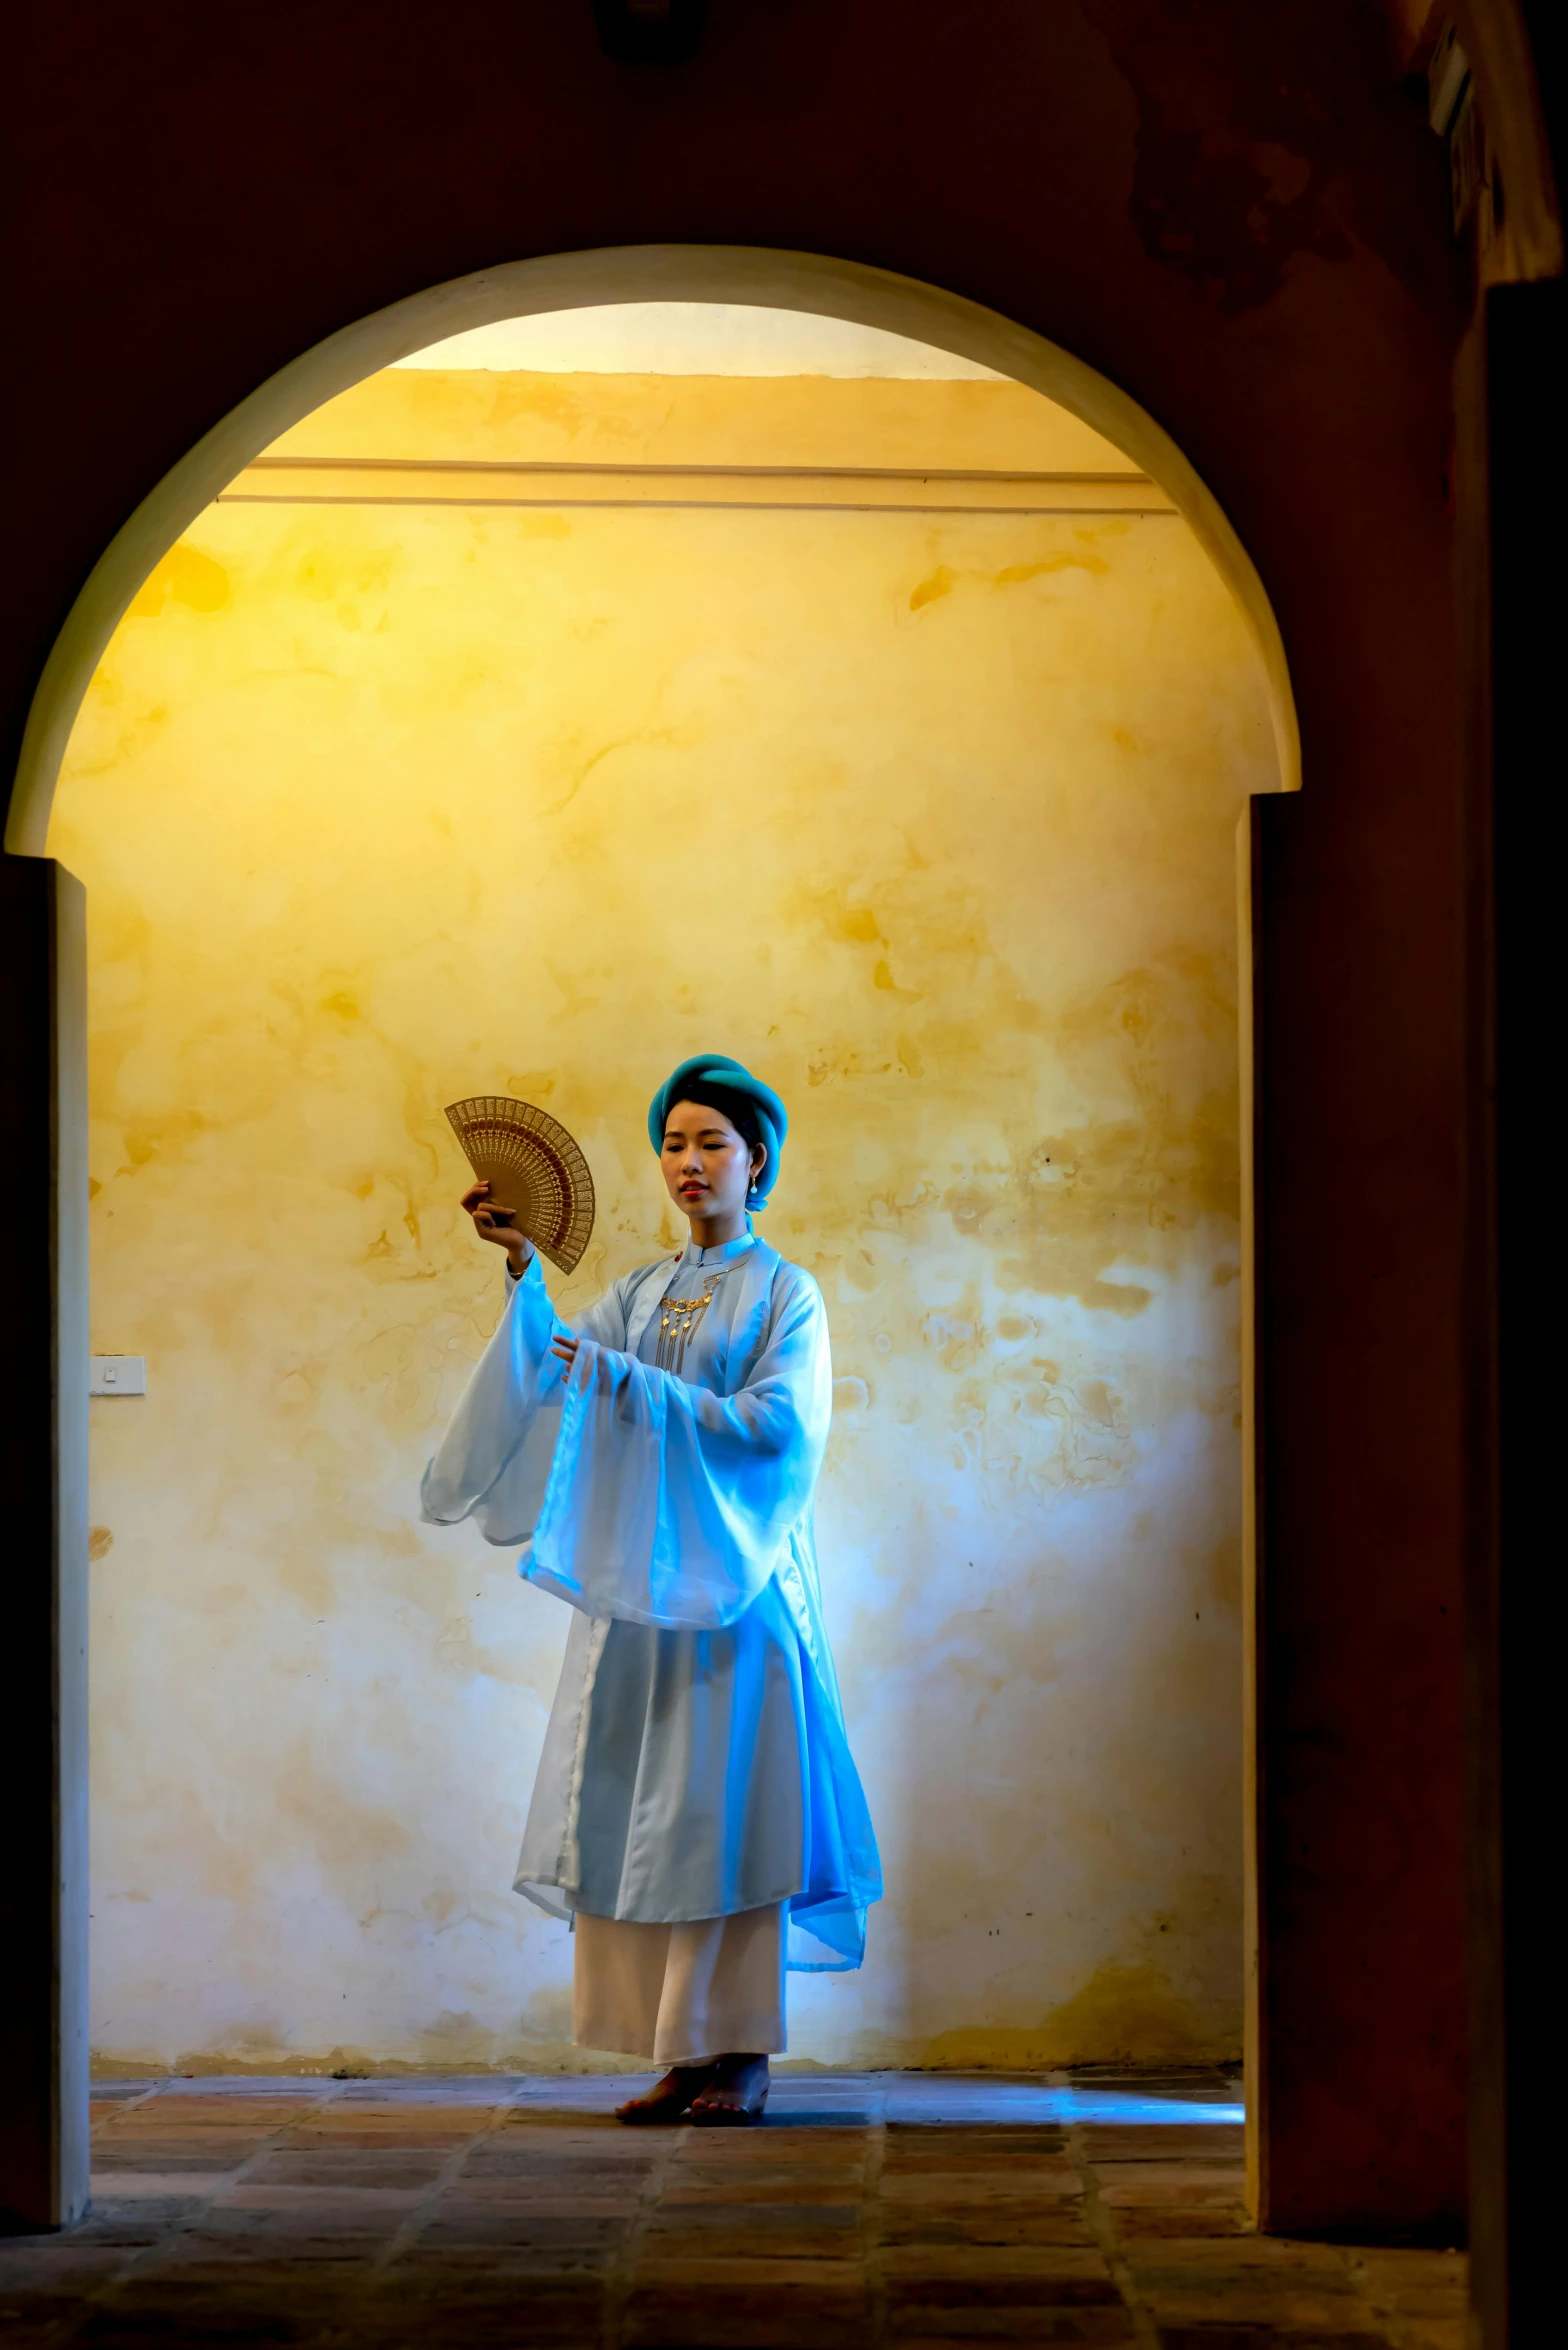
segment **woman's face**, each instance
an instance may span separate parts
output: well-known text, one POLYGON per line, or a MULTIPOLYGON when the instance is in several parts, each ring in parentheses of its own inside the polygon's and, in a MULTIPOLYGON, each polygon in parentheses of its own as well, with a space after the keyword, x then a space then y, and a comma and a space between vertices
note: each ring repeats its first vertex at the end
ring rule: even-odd
POLYGON ((754 1152, 726 1117, 714 1107, 682 1101, 673 1106, 667 1117, 661 1159, 663 1174, 671 1197, 686 1216, 706 1222, 744 1216, 748 1188, 767 1155, 759 1146, 754 1152))

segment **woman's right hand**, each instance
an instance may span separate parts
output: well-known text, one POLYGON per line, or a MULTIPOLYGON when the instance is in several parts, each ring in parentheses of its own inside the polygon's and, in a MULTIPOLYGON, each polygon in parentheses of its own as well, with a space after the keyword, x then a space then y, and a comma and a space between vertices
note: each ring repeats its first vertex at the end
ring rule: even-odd
POLYGON ((534 1244, 512 1222, 502 1222, 489 1205, 491 1186, 486 1179, 472 1184, 462 1197, 461 1206, 470 1216, 479 1238, 507 1249, 514 1272, 521 1274, 534 1254, 534 1244))

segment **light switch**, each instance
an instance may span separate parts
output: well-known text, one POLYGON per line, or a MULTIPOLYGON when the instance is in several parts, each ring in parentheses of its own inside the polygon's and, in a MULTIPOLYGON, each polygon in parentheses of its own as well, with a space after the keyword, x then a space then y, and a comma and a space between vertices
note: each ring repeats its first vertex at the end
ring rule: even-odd
POLYGON ((146 1391, 146 1357, 126 1355, 94 1355, 90 1364, 90 1395, 96 1397, 136 1396, 145 1397, 146 1391))

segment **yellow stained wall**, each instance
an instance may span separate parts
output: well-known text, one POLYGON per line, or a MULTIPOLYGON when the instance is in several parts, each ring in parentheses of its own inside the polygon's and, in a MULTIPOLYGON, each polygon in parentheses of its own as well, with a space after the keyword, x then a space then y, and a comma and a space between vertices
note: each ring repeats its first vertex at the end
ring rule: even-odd
MULTIPOLYGON (((508 1891, 566 1618, 471 1533, 417 1523, 417 1477, 499 1306, 500 1270, 455 1207, 463 1176, 440 1105, 494 1087, 542 1101, 582 1139, 599 1188, 599 1224, 566 1309, 676 1237, 643 1124, 647 1097, 675 1060, 702 1047, 737 1053, 782 1088, 794 1122, 767 1236, 819 1275, 832 1317, 839 1408, 818 1510, 828 1613, 889 1879, 861 1975, 793 1979, 792 2054, 827 2062, 1015 2065, 1229 2053, 1240 2033, 1235 823, 1245 796, 1274 782, 1261 671, 1227 595, 1177 519, 279 506, 213 508, 158 570, 117 635, 74 737, 50 847, 87 881, 91 914, 95 1348, 147 1354, 148 1398, 94 1405, 95 2043, 105 2066, 569 2064, 569 1937, 508 1891)), ((918 442, 935 462, 973 462, 951 404, 1015 386, 735 383, 730 421, 757 462, 918 442), (811 422, 824 395, 841 404, 838 440, 811 422)), ((385 453, 366 420, 402 402, 394 454, 518 453, 474 417, 527 411, 526 386, 428 375, 381 378, 312 422, 325 454, 385 453)), ((645 433, 647 379, 569 378, 589 440, 653 456, 723 443, 720 392, 663 385, 668 429, 645 433)), ((1017 416, 984 462, 1018 464, 1017 416)))
POLYGON ((318 409, 274 443, 270 456, 389 458, 588 464, 859 466, 878 469, 969 468, 1026 471, 1128 471, 1131 461, 1069 412, 1014 382, 696 376, 499 373, 390 368, 318 409))

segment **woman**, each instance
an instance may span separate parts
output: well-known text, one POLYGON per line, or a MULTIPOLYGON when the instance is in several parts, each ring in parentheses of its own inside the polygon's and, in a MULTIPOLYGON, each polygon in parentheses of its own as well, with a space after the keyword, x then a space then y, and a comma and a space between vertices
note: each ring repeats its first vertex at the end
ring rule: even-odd
POLYGON ((491 1542, 523 1544, 520 1572, 576 1610, 525 1832, 516 1888, 575 1925, 574 2040, 666 2065, 653 2091, 618 2108, 623 2122, 756 2120, 768 2097, 768 2056, 785 2049, 784 1969, 837 1970, 860 1965, 866 1907, 882 1891, 875 1840, 846 1737, 820 1606, 811 1507, 832 1408, 826 1313, 815 1280, 756 1237, 750 1222, 775 1185, 788 1120, 780 1098, 733 1059, 707 1054, 683 1062, 652 1101, 648 1129, 670 1194, 691 1224, 687 1247, 625 1277, 571 1329, 552 1310, 532 1244, 490 1211, 483 1182, 463 1198, 480 1238, 508 1252, 507 1307, 423 1483, 424 1516, 439 1524, 472 1516, 491 1542))

